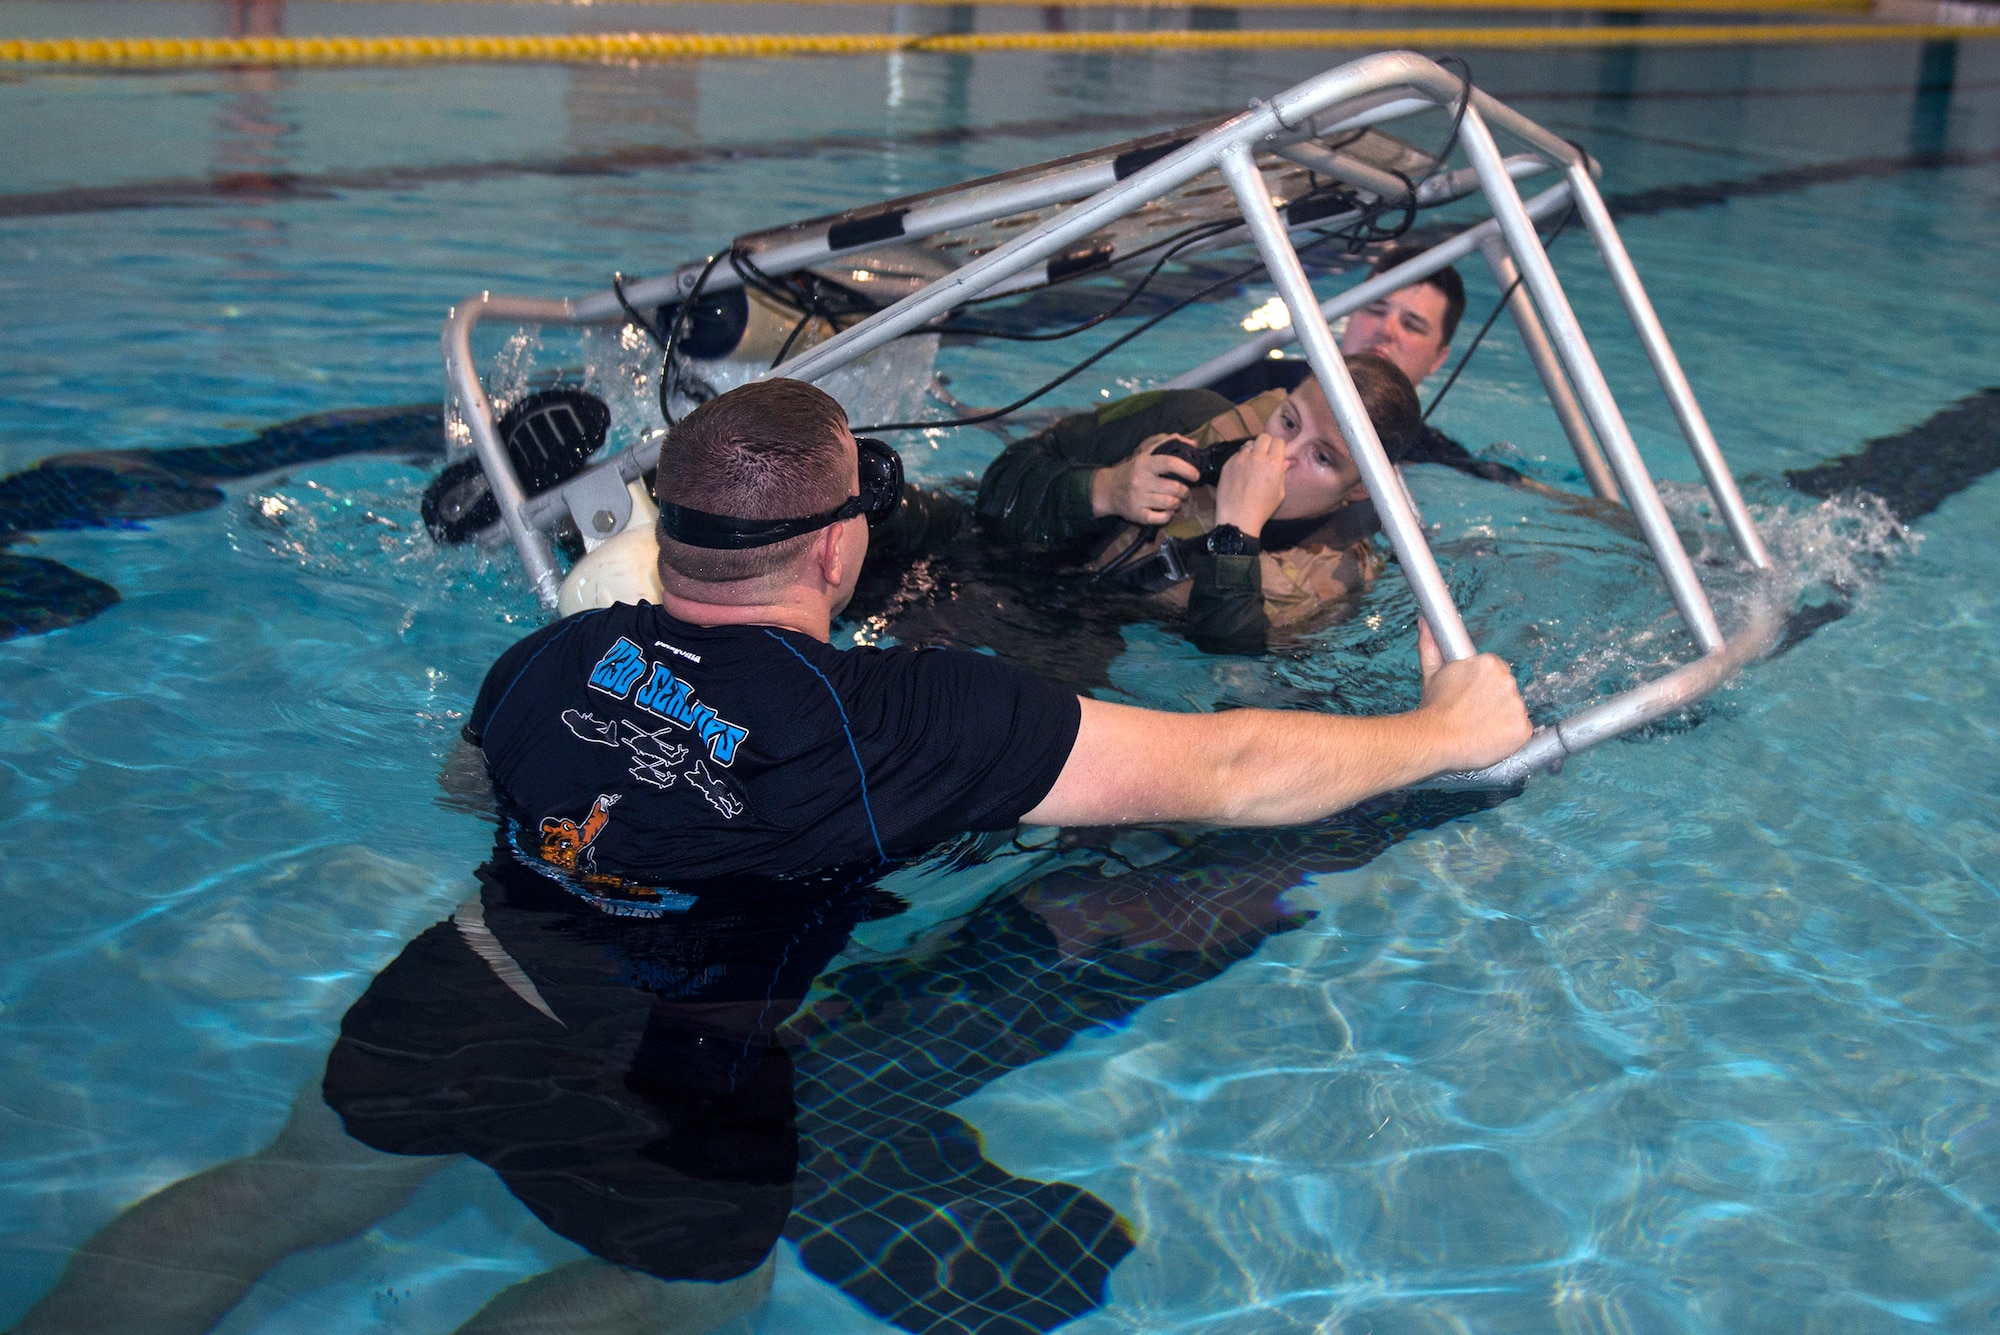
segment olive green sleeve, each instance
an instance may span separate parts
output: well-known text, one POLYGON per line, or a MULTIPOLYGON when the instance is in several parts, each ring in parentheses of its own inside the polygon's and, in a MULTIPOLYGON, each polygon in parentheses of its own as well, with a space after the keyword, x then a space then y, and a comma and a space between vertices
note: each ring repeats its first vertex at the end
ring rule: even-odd
POLYGON ((1193 573, 1183 629, 1189 640, 1206 653, 1260 654, 1266 647, 1269 625, 1264 601, 1260 558, 1256 555, 1214 556, 1197 544, 1190 552, 1193 573))
POLYGON ((978 491, 977 515, 989 534, 1007 544, 1058 545, 1113 530, 1121 520, 1097 518, 1092 512, 1090 488, 1095 471, 1127 458, 1148 437, 1167 432, 1188 433, 1229 407, 1228 401, 1208 390, 1149 392, 1063 419, 1048 429, 1011 444, 987 469, 978 491))
POLYGON ((897 506, 888 517, 870 531, 869 559, 913 560, 939 551, 967 527, 973 511, 964 496, 905 483, 897 506))

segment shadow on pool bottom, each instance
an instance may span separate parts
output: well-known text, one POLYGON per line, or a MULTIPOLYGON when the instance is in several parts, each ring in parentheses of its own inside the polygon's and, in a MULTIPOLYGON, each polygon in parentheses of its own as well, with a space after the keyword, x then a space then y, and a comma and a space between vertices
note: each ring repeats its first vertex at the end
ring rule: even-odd
POLYGON ((1314 915, 1286 908, 1282 897, 1314 875, 1357 870, 1407 837, 1493 806, 1507 795, 1417 792, 1375 800, 1308 830, 1212 832, 1173 857, 1109 877, 1100 863, 1063 869, 982 908, 936 953, 924 959, 852 966, 829 976, 813 1006, 792 1021, 801 1149, 797 1202, 786 1230, 808 1268, 887 1320, 912 1332, 1039 1333, 1100 1307, 1111 1270, 1134 1246, 1130 1228, 1105 1202, 1075 1186, 1018 1179, 985 1159, 977 1132, 947 1109, 1009 1071, 1057 1052, 1079 1033, 1121 1025, 1145 1004, 1215 978, 1274 936, 1303 927, 1314 915))
MULTIPOLYGON (((1080 1034, 1122 1027, 1145 1004, 1206 982, 1314 917, 1283 902, 1312 876, 1358 869, 1408 836, 1491 806, 1500 795, 1408 793, 1368 802, 1314 828, 1256 832, 1065 832, 1064 864, 981 905, 922 956, 827 967, 858 924, 909 910, 869 866, 774 884, 732 879, 725 894, 702 891, 683 915, 639 920, 591 911, 502 845, 480 872, 481 894, 411 942, 345 1015, 320 1089, 353 1140, 396 1156, 474 1156, 550 1229, 600 1258, 665 1280, 729 1281, 756 1269, 782 1236, 792 1241, 805 1268, 881 1318, 918 1335, 1050 1331, 1102 1306, 1111 1272, 1135 1245, 1131 1225, 1085 1188, 1013 1175, 987 1158, 978 1132, 951 1109, 1005 1074, 1058 1052, 1080 1034)), ((988 840, 963 843, 927 866, 948 872, 988 840)))

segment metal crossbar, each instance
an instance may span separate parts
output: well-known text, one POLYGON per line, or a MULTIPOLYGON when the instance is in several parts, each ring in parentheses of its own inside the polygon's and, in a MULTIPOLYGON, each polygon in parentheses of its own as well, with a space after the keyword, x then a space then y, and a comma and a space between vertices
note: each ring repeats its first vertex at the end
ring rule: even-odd
MULTIPOLYGON (((1425 539, 1421 518, 1383 448, 1334 340, 1329 323, 1477 251, 1489 266, 1592 491, 1629 507, 1702 658, 1544 729, 1511 759, 1457 782, 1504 783, 1698 700, 1771 645, 1779 629, 1774 615, 1759 615, 1727 640, 1544 248, 1535 225, 1572 207, 1591 235, 1740 556, 1756 570, 1770 571, 1771 559, 1596 187, 1593 163, 1580 150, 1420 55, 1394 51, 1341 65, 1134 164, 1098 161, 1067 170, 1031 172, 971 193, 861 220, 776 234, 758 250, 758 268, 773 278, 878 244, 886 235, 906 240, 1065 202, 1062 211, 786 362, 774 374, 816 381, 974 300, 1031 285, 1078 242, 1209 172, 1220 175, 1291 318, 1289 326, 1253 339, 1166 383, 1168 388, 1207 384, 1297 340, 1326 395, 1425 618, 1448 659, 1477 652, 1425 539), (1321 304, 1299 261, 1290 224, 1274 203, 1256 154, 1274 155, 1386 198, 1411 188, 1402 179, 1320 141, 1439 108, 1460 113, 1458 138, 1470 167, 1413 184, 1419 203, 1479 194, 1493 216, 1321 304), (1524 200, 1515 181, 1554 169, 1562 182, 1524 200), (1496 130, 1527 151, 1503 157, 1496 130)), ((526 498, 505 456, 469 350, 472 327, 489 318, 560 324, 605 323, 625 318, 617 293, 570 302, 479 296, 457 306, 443 331, 448 372, 511 539, 544 605, 554 607, 559 580, 545 530, 653 466, 659 441, 642 442, 542 497, 526 498)), ((701 265, 624 288, 625 301, 642 307, 680 299, 693 291, 701 265)), ((1241 230, 1215 243, 1241 243, 1241 230)))

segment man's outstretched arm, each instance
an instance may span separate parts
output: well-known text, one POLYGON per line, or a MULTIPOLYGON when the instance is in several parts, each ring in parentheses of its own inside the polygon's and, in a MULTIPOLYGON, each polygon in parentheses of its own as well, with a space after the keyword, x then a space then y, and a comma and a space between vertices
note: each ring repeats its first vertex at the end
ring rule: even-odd
POLYGON ((1193 821, 1224 825, 1282 825, 1313 821, 1378 794, 1404 787, 1440 772, 1475 769, 1497 762, 1526 742, 1532 730, 1507 664, 1490 654, 1444 665, 1426 629, 1419 637, 1425 687, 1419 708, 1401 715, 1358 717, 1295 711, 1238 710, 1217 714, 1163 713, 1083 699, 1081 726, 1071 754, 1051 792, 1022 819, 1028 824, 1101 825, 1159 821, 1193 821))

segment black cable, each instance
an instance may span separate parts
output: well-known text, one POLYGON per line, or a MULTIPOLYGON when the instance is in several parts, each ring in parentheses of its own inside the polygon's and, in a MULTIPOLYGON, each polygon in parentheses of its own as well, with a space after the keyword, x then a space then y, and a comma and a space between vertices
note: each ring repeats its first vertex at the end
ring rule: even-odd
POLYGON ((788 291, 758 267, 746 251, 732 249, 729 255, 730 265, 746 288, 760 292, 777 304, 799 310, 802 304, 788 291))
MULTIPOLYGON (((1129 341, 1211 293, 1265 269, 1261 261, 1191 295, 1102 348, 1026 396, 999 409, 962 418, 924 422, 877 424, 855 429, 861 433, 973 426, 1002 418, 1060 386, 1129 341)), ((1409 230, 1417 214, 1416 185, 1405 176, 1406 189, 1400 200, 1382 199, 1346 230, 1330 233, 1294 253, 1301 257, 1334 239, 1348 240, 1351 254, 1368 245, 1397 239, 1409 230), (1391 208, 1401 208, 1404 216, 1394 229, 1375 228, 1375 219, 1391 208), (1358 239, 1354 234, 1359 229, 1366 229, 1358 239)), ((1446 138, 1423 178, 1428 179, 1442 168, 1457 145, 1475 86, 1469 64, 1460 57, 1444 56, 1438 63, 1456 65, 1461 72, 1462 91, 1446 138)), ((1155 266, 1154 273, 1175 252, 1170 252, 1155 266)), ((1077 333, 1098 321, 1079 326, 1077 333)))
POLYGON ((767 369, 774 370, 786 357, 815 316, 815 310, 808 308, 802 312, 799 318, 793 325, 782 345, 767 369))
POLYGON ((1123 312, 1143 293, 1165 265, 1189 247, 1233 228, 1236 224, 1224 220, 1187 229, 1152 246, 1145 247, 1123 258, 1130 259, 1160 245, 1171 246, 1137 283, 1127 295, 1105 310, 1068 329, 1049 333, 1020 333, 947 324, 928 331, 1024 342, 1058 341, 1088 330, 1123 312))
POLYGON ((614 271, 612 286, 615 298, 632 323, 637 324, 653 342, 664 349, 668 342, 661 336, 651 321, 647 320, 628 300, 624 291, 622 273, 614 271))
MULTIPOLYGON (((1424 412, 1420 420, 1426 423, 1450 390, 1455 384, 1513 294, 1522 284, 1525 275, 1517 271, 1517 275, 1501 296, 1447 379, 1424 412)), ((1555 243, 1576 213, 1573 203, 1566 211, 1547 239, 1541 243, 1545 251, 1555 243)))
POLYGON ((1457 380, 1495 322, 1508 301, 1521 284, 1522 277, 1519 273, 1503 293, 1445 382, 1424 412, 1420 420, 1426 423, 1457 380))
POLYGON ((659 406, 666 425, 671 427, 677 423, 669 406, 672 389, 677 388, 678 378, 675 368, 675 352, 687 325, 691 321, 692 310, 713 270, 725 252, 717 252, 709 257, 691 289, 678 306, 675 318, 664 347, 658 395, 659 406))
POLYGON ((1435 58, 1438 65, 1456 65, 1461 72, 1462 92, 1444 146, 1435 157, 1430 171, 1425 174, 1427 178, 1440 170, 1456 147, 1461 136, 1462 127, 1473 93, 1474 83, 1469 63, 1457 56, 1446 55, 1435 58))
MULTIPOLYGON (((1350 226, 1348 254, 1358 255, 1369 246, 1389 244, 1401 239, 1413 226, 1419 211, 1418 190, 1422 182, 1435 176, 1444 168, 1461 137, 1462 127, 1475 86, 1469 64, 1459 56, 1439 56, 1436 63, 1457 66, 1461 73, 1462 90, 1444 142, 1433 156, 1430 164, 1416 180, 1393 169, 1385 169, 1402 181, 1404 188, 1399 195, 1382 198, 1369 215, 1350 226), (1375 220, 1392 209, 1401 210, 1402 218, 1390 228, 1379 227, 1375 220)), ((1340 144, 1328 146, 1335 149, 1351 144, 1367 133, 1366 128, 1356 131, 1340 144)))
POLYGON ((1096 570, 1092 576, 1093 580, 1099 580, 1112 576, 1125 566, 1145 544, 1152 540, 1159 530, 1159 525, 1138 526, 1139 531, 1131 543, 1110 561, 1096 570))
POLYGON ((1210 285, 1113 340, 1067 370, 1023 397, 1001 408, 959 419, 879 424, 852 428, 856 435, 876 432, 958 427, 976 425, 1006 416, 1063 384, 1119 348, 1200 299, 1224 287, 1235 285, 1264 267, 1259 263, 1210 285))
MULTIPOLYGON (((1111 342, 1022 398, 1000 408, 962 418, 913 422, 876 424, 852 429, 858 434, 891 431, 952 428, 982 424, 1006 416, 1063 384, 1123 345, 1214 292, 1240 283, 1265 268, 1261 260, 1195 292, 1111 342)), ((1294 252, 1302 258, 1332 241, 1347 239, 1342 232, 1332 232, 1294 252)))

